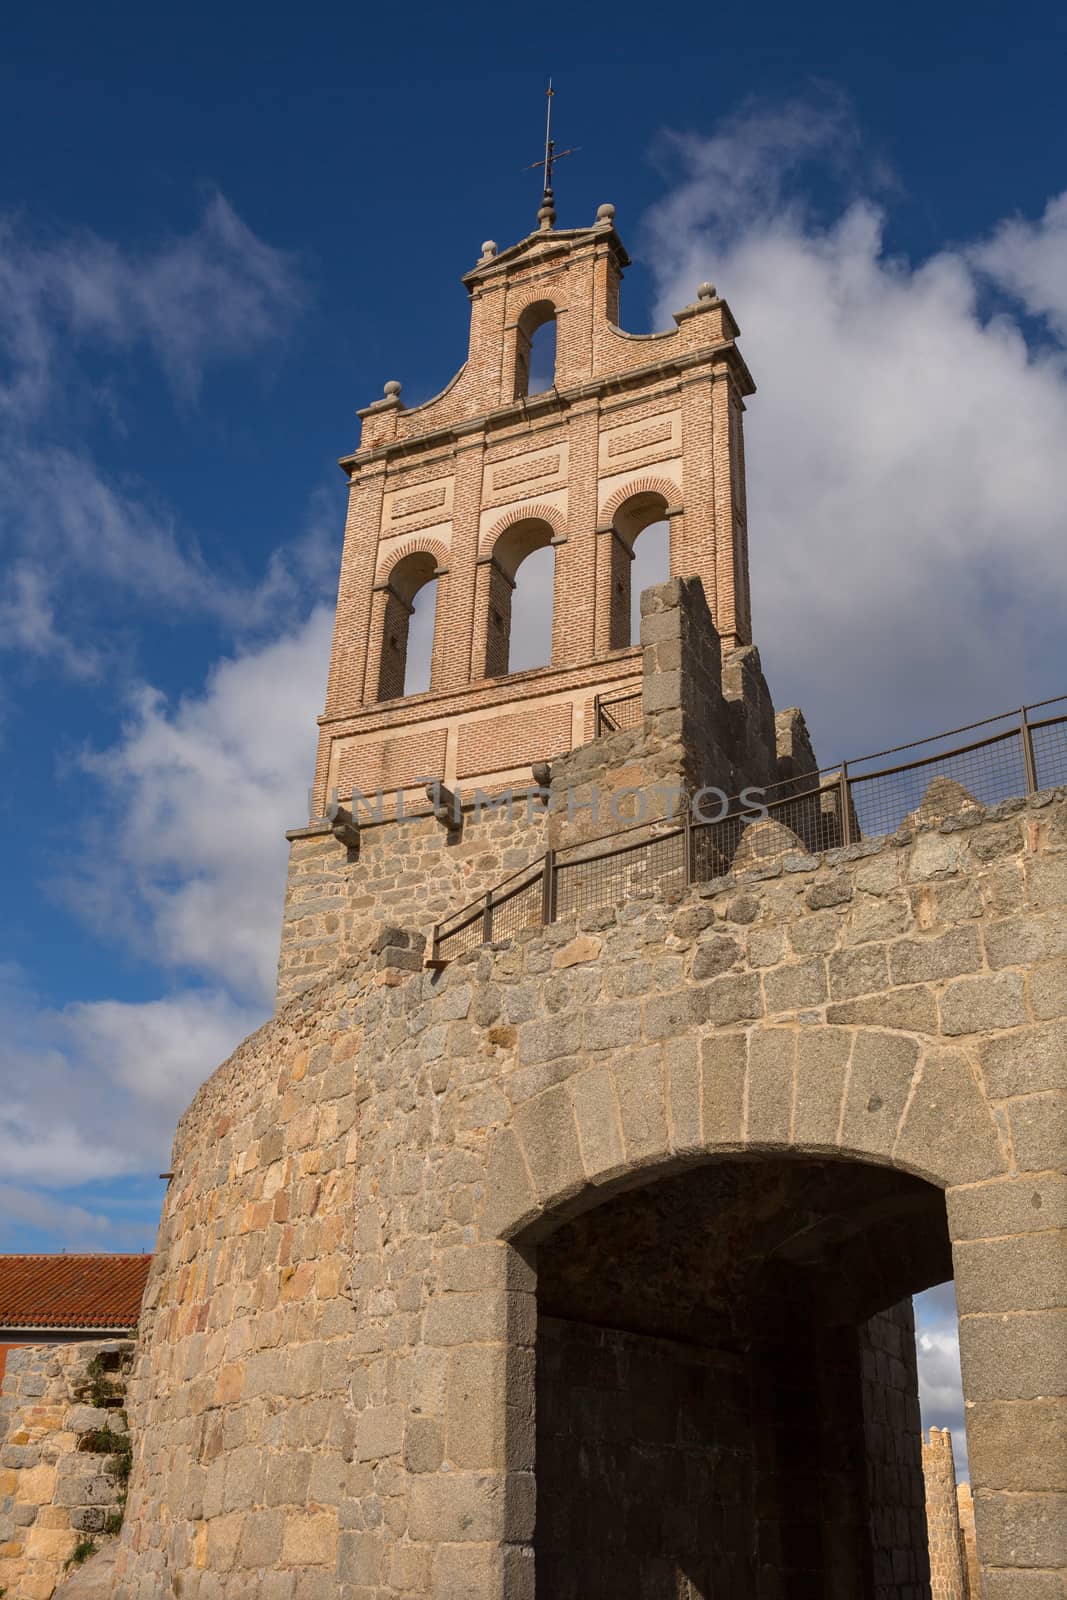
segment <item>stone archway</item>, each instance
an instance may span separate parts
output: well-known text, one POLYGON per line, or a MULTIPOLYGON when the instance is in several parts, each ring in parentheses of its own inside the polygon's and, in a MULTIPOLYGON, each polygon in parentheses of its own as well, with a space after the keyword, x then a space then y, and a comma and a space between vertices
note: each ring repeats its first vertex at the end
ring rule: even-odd
MULTIPOLYGON (((735 1027, 708 1028, 702 1003, 684 993, 645 1000, 645 1031, 661 1040, 659 1047, 618 1051, 613 1059, 575 1061, 565 1080, 521 1103, 490 1149, 483 1220, 499 1240, 513 1241, 500 1265, 513 1289, 510 1322, 519 1331, 502 1362, 499 1380, 508 1393, 536 1393, 536 1354, 544 1304, 538 1301, 537 1257, 577 1219, 648 1187, 684 1179, 710 1162, 835 1159, 847 1170, 880 1169, 932 1192, 949 1223, 954 1269, 914 1274, 898 1286, 903 1297, 953 1274, 960 1306, 965 1389, 978 1498, 979 1554, 991 1593, 1023 1596, 1028 1578, 1017 1570, 1012 1517, 1036 1518, 1044 1525, 1034 1549, 1055 1551, 1051 1500, 1024 1493, 1046 1470, 1037 1460, 1048 1444, 1021 1444, 1027 1411, 1055 1434, 1054 1405, 1041 1398, 1054 1365, 1056 1273, 1040 1265, 1054 1244, 1042 1215, 1056 1181, 1016 1171, 968 1047, 932 1035, 917 989, 833 1011, 841 1022, 857 1023, 866 1012, 880 1027, 755 1023, 738 1029, 737 1015, 786 997, 775 975, 765 971, 760 999, 745 1001, 743 976, 715 979, 735 1027), (1025 1321, 1026 1344, 1011 1358, 1005 1340, 1025 1321)), ((536 1420, 526 1415, 502 1446, 512 1470, 505 1481, 511 1560, 535 1552, 536 1420)), ((1026 1036, 996 1040, 990 1061, 1026 1051, 1026 1036)), ((794 964, 788 983, 789 1002, 804 1006, 803 971, 794 964)), ((579 954, 581 936, 556 957, 564 966, 579 954)), ((841 1595, 862 1592, 846 1565, 841 1595)), ((522 1594, 535 1593, 535 1576, 527 1574, 522 1594)), ((622 1023, 604 1021, 617 1041, 622 1023)))
MULTIPOLYGON (((570 1264, 610 1250, 594 1220, 677 1183, 689 1206, 704 1174, 747 1166, 781 1182, 784 1168, 889 1191, 851 1194, 845 1216, 866 1219, 847 1250, 849 1262, 910 1194, 920 1209, 900 1217, 904 1242, 932 1229, 930 1192, 943 1197, 958 1304, 983 1600, 1044 1600, 1062 1589, 1064 1336, 1062 1222, 1063 943, 1067 829, 1062 798, 1024 806, 775 870, 597 910, 583 922, 531 928, 425 973, 404 929, 284 1009, 205 1084, 180 1127, 129 1407, 136 1452, 117 1571, 116 1600, 155 1600, 163 1580, 250 1600, 263 1592, 262 1569, 282 1563, 282 1583, 340 1600, 363 1591, 391 1600, 535 1600, 539 1318, 574 1305, 545 1298, 554 1249, 570 1264)), ((827 1256, 821 1222, 801 1274, 827 1256)), ((884 1290, 904 1295, 924 1280, 916 1270, 884 1290)), ((770 1220, 798 1206, 781 1191, 770 1220)), ((853 1329, 872 1308, 852 1305, 853 1329)), ((856 1518, 830 1529, 844 1541, 856 1518)))
POLYGON ((537 1247, 536 1438, 536 1594, 554 1600, 715 1600, 798 1594, 853 1600, 926 1595, 929 1578, 911 1295, 952 1275, 944 1196, 929 1183, 882 1165, 761 1155, 712 1161, 620 1193, 563 1224, 537 1247))

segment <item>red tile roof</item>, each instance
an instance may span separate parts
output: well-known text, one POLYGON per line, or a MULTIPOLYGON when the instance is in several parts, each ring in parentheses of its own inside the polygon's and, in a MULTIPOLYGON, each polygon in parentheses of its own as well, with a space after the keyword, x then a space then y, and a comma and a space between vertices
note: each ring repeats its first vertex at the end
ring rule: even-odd
POLYGON ((128 1329, 136 1325, 152 1255, 91 1254, 55 1254, 51 1255, 0 1255, 0 1329, 25 1328, 54 1329, 128 1329))

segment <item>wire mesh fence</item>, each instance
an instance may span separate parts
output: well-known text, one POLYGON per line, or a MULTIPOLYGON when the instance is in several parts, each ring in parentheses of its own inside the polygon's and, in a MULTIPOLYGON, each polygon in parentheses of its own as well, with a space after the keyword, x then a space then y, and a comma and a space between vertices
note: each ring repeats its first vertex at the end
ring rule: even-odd
MULTIPOLYGON (((727 801, 723 816, 686 815, 680 823, 642 823, 600 840, 589 840, 558 853, 551 851, 443 922, 434 929, 433 960, 448 961, 490 939, 511 938, 519 930, 619 902, 651 890, 670 890, 796 855, 810 856, 869 837, 893 834, 902 827, 936 823, 1039 790, 1067 784, 1067 700, 1067 696, 1012 714, 1012 726, 1004 716, 816 773, 764 789, 758 806, 727 801), (948 740, 978 727, 994 730, 968 744, 944 748, 948 740), (873 768, 872 763, 905 750, 926 752, 898 764, 873 768), (1029 712, 1063 706, 1059 714, 1032 718, 1029 712)), ((641 700, 639 694, 611 702, 616 705, 641 700)), ((602 705, 598 700, 597 725, 600 731, 602 705)))
POLYGON ((643 717, 642 690, 638 689, 607 697, 595 696, 595 736, 599 738, 612 732, 627 731, 641 725, 643 717))
POLYGON ((686 880, 686 859, 683 830, 676 827, 667 832, 571 861, 558 860, 556 865, 555 910, 557 917, 564 917, 636 896, 648 890, 676 885, 682 888, 686 880))
POLYGON ((539 870, 530 881, 498 897, 493 895, 490 905, 490 935, 494 940, 510 938, 523 928, 541 924, 543 909, 543 870, 539 870))
POLYGON ((994 804, 1027 791, 1026 769, 1022 739, 1018 730, 1000 735, 996 742, 988 741, 950 753, 938 754, 905 766, 850 778, 850 789, 861 833, 872 837, 895 832, 903 823, 939 820, 943 815, 994 804))
POLYGON ((467 915, 463 921, 451 920, 447 923, 438 925, 435 931, 432 948, 432 960, 453 960, 486 942, 484 927, 484 908, 479 905, 473 915, 467 915))
POLYGON ((1034 754, 1036 785, 1039 790, 1067 785, 1067 718, 1059 717, 1031 723, 1031 738, 1034 754))

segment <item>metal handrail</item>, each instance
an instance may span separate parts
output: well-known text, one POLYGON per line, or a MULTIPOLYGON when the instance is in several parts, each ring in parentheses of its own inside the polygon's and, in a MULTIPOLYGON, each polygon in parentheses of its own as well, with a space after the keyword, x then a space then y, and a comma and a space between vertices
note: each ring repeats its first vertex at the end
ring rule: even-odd
MULTIPOLYGON (((1033 732, 1067 723, 1067 713, 1030 722, 1029 712, 1067 701, 1065 694, 943 733, 881 751, 852 763, 843 762, 764 788, 765 798, 772 789, 787 791, 776 798, 763 800, 762 807, 768 814, 837 794, 826 825, 839 831, 838 843, 852 843, 854 830, 860 830, 853 809, 853 794, 862 785, 947 762, 1018 739, 1026 793, 1033 793, 1039 787, 1033 739, 1033 732), (855 773, 855 765, 1005 720, 1007 714, 1017 717, 1016 725, 976 741, 871 772, 855 773), (798 789, 797 785, 815 779, 815 787, 798 789)), ((694 834, 742 825, 757 813, 734 796, 721 819, 692 821, 687 805, 681 824, 664 826, 670 819, 647 818, 591 839, 577 841, 558 852, 552 849, 521 867, 434 926, 432 958, 439 966, 441 942, 456 937, 483 917, 487 939, 491 937, 493 911, 542 880, 541 922, 554 921, 559 875, 565 871, 638 851, 685 834, 684 867, 686 882, 692 881, 695 869, 694 834), (585 849, 604 841, 612 841, 608 848, 570 860, 560 859, 560 855, 585 849), (618 841, 640 829, 650 836, 639 840, 618 841), (501 894, 507 885, 523 874, 526 880, 501 894)), ((598 730, 602 702, 596 697, 598 730)))
POLYGON ((594 700, 594 737, 599 738, 606 732, 618 732, 625 731, 622 726, 611 714, 612 708, 618 706, 642 700, 643 696, 642 687, 607 696, 595 695, 594 700))
MULTIPOLYGON (((913 771, 925 766, 995 745, 1018 737, 1020 730, 1015 727, 984 739, 912 761, 877 770, 873 772, 860 774, 850 773, 850 783, 860 783, 880 778, 897 775, 907 771, 913 771)), ((1053 719, 1053 721, 1067 720, 1066 718, 1053 719)))

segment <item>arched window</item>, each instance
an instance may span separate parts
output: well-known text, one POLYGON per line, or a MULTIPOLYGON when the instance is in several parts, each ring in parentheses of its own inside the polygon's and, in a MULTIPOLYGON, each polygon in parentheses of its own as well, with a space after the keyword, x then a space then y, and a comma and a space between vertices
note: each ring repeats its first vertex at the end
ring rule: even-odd
POLYGON ((636 495, 616 512, 611 540, 611 589, 609 643, 612 649, 625 648, 640 639, 640 595, 645 589, 666 581, 670 575, 670 548, 669 523, 663 518, 667 503, 661 493, 647 492, 636 495))
POLYGON ((386 591, 378 691, 378 699, 384 700, 429 689, 436 604, 436 558, 428 552, 420 551, 404 557, 391 571, 386 591))
POLYGON ((557 342, 556 310, 551 301, 539 301, 526 308, 520 316, 516 331, 516 345, 514 399, 545 392, 555 385, 557 342))
POLYGON ((629 568, 630 594, 629 643, 637 644, 640 639, 640 598, 645 589, 666 582, 670 576, 670 525, 666 520, 660 520, 645 527, 635 538, 632 563, 629 568))
POLYGON ((409 619, 406 666, 402 694, 409 695, 427 692, 431 686, 432 664, 438 583, 436 578, 431 578, 413 596, 413 609, 409 619))
POLYGON ((489 615, 487 621, 486 676, 498 676, 543 665, 551 662, 555 557, 552 526, 541 519, 529 518, 512 525, 500 536, 493 551, 489 588, 489 615))

